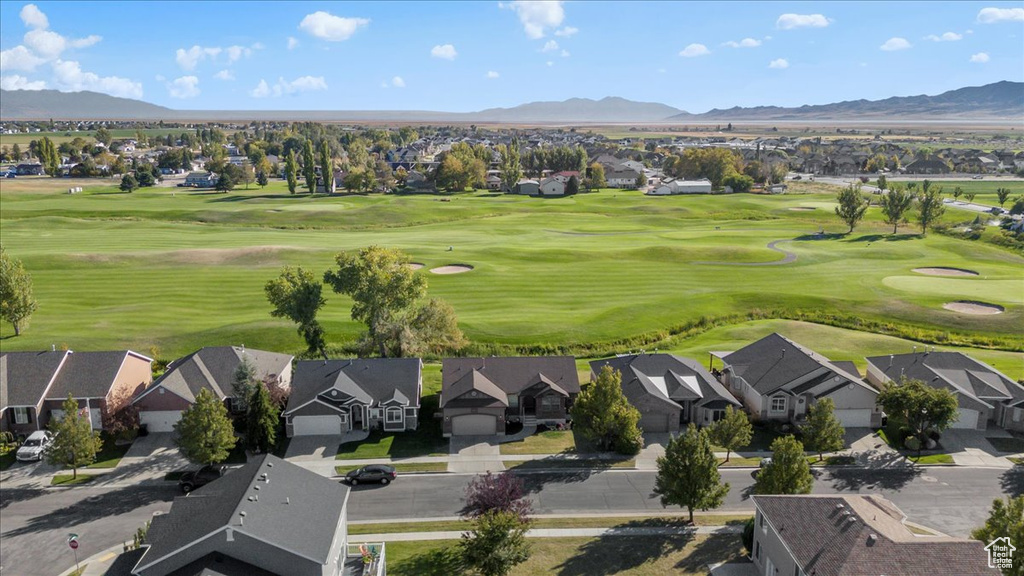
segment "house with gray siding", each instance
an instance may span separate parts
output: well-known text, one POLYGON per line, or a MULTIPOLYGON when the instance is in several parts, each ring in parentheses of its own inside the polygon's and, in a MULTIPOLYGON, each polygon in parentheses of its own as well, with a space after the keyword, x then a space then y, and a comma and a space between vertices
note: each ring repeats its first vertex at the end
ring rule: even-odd
POLYGON ((347 486, 271 455, 261 455, 217 480, 175 499, 168 514, 154 515, 141 556, 130 573, 135 576, 275 575, 288 576, 384 576, 386 561, 384 544, 356 547, 349 546, 347 528, 347 504, 350 491, 347 486), (364 551, 373 558, 368 571, 364 572, 364 551))
POLYGON ((422 362, 417 358, 368 358, 300 361, 296 363, 288 405, 282 415, 286 418, 286 436, 343 434, 348 431, 382 429, 386 431, 416 430, 418 424, 422 389, 422 362))
POLYGON ((985 543, 980 541, 914 533, 907 525, 905 515, 891 502, 877 495, 808 495, 764 496, 756 495, 751 498, 755 506, 755 523, 751 557, 757 576, 933 576, 944 574, 963 576, 999 576, 1000 570, 989 567, 985 543))

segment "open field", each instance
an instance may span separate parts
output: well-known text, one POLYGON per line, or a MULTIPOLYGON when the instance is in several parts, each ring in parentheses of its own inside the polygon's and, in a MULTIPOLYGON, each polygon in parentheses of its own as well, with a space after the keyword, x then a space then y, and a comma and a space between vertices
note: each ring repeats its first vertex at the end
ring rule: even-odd
MULTIPOLYGON (((993 206, 998 205, 996 190, 1000 188, 1007 188, 1011 190, 1010 198, 1004 207, 1009 209, 1015 197, 1024 194, 1024 182, 1016 180, 1012 181, 991 177, 981 180, 958 180, 945 178, 931 178, 932 186, 941 187, 945 196, 952 198, 954 189, 958 187, 962 189, 964 194, 972 193, 976 194, 974 202, 993 206)), ((897 177, 890 180, 892 182, 917 182, 920 191, 920 183, 927 178, 919 177, 897 177)), ((962 195, 960 201, 967 201, 962 195)), ((875 181, 870 182, 874 185, 875 181)))
MULTIPOLYGON (((296 352, 304 348, 292 324, 270 317, 262 286, 286 264, 322 271, 331 266, 335 253, 377 243, 401 248, 425 266, 431 293, 452 303, 468 338, 488 351, 539 351, 555 345, 584 354, 645 345, 673 348, 673 340, 663 341, 678 328, 707 318, 736 323, 755 310, 769 317, 801 318, 800 313, 841 316, 951 338, 967 335, 977 345, 1023 350, 1024 257, 998 247, 931 234, 922 239, 909 224, 894 238, 875 207, 852 236, 832 235, 846 230, 833 214, 833 194, 646 197, 637 192, 614 190, 557 199, 515 197, 482 192, 453 195, 289 196, 279 180, 265 188, 227 194, 168 188, 121 195, 109 184, 67 196, 67 180, 35 179, 0 180, 0 217, 4 246, 31 271, 40 307, 24 336, 4 340, 4 349, 38 349, 64 345, 81 350, 128 346, 169 359, 204 345, 229 344, 296 352), (969 316, 941 309, 945 302, 962 299, 983 300, 1006 308, 996 316, 969 316), (980 273, 970 278, 918 277, 911 269, 926 266, 963 267, 980 273), (439 276, 426 270, 454 263, 473 265, 469 273, 439 276)), ((332 347, 343 346, 362 329, 349 319, 349 299, 327 292, 328 303, 321 315, 332 347)), ((849 351, 844 341, 806 341, 824 353, 849 351)), ((956 222, 972 215, 951 208, 944 219, 956 222)), ((704 341, 711 350, 733 346, 704 341)), ((4 324, 0 336, 10 336, 11 328, 4 324)))
MULTIPOLYGON (((57 145, 71 141, 78 136, 87 141, 94 141, 95 131, 56 131, 54 132, 40 132, 9 134, 0 134, 0 146, 12 146, 17 143, 25 152, 30 142, 34 140, 38 141, 47 136, 57 145)), ((194 132, 194 129, 182 128, 148 128, 140 130, 149 137, 159 136, 164 137, 170 134, 179 135, 184 132, 194 132)), ((135 138, 139 130, 133 129, 108 129, 114 139, 135 138)))

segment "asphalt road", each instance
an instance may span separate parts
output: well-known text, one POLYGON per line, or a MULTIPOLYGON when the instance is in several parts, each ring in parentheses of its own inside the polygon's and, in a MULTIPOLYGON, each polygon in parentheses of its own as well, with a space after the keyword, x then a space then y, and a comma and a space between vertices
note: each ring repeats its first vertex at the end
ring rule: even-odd
MULTIPOLYGON (((131 539, 134 531, 156 512, 169 510, 172 499, 178 494, 176 486, 146 487, 115 488, 83 487, 52 490, 0 490, 0 573, 4 576, 53 576, 72 566, 75 559, 64 541, 71 531, 80 536, 79 558, 84 558, 131 539)), ((985 519, 992 500, 1005 494, 1024 495, 1024 471, 957 468, 932 468, 915 470, 874 470, 852 469, 818 472, 815 493, 878 493, 894 501, 911 520, 956 536, 965 536, 985 519)), ((523 477, 538 514, 658 513, 665 510, 653 494, 654 472, 582 471, 559 474, 528 474, 523 477)), ((354 489, 349 501, 349 520, 382 520, 408 518, 452 517, 459 514, 465 487, 472 475, 406 475, 387 487, 361 486, 354 489)), ((753 481, 751 471, 723 470, 722 477, 733 486, 722 510, 752 511, 748 493, 753 481)))

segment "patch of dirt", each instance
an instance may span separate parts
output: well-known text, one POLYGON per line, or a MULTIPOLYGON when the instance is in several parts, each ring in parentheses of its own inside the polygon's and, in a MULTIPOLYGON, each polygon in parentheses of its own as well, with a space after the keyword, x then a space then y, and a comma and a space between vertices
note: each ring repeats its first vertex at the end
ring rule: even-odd
POLYGON ((1004 308, 998 305, 974 301, 957 301, 944 304, 942 308, 956 312, 973 315, 994 315, 1004 312, 1004 308))
POLYGON ((441 275, 446 275, 464 273, 474 270, 472 266, 460 264, 452 264, 431 269, 430 272, 441 275))
POLYGON ((965 269, 950 267, 923 267, 912 269, 913 272, 926 275, 937 276, 944 276, 963 277, 978 276, 978 273, 974 271, 965 269))
POLYGON ((412 262, 406 265, 411 269, 414 270, 418 270, 424 268, 425 264, 414 262, 412 262))

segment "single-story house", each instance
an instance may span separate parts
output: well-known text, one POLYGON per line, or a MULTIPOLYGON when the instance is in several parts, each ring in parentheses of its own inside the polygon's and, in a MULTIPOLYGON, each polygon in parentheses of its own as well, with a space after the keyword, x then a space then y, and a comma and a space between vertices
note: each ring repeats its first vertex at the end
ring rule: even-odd
POLYGON ((47 351, 41 352, 6 352, 0 355, 0 430, 27 435, 34 431, 46 429, 51 419, 63 416, 62 405, 69 393, 78 401, 79 409, 88 410, 92 427, 97 430, 103 429, 103 420, 109 405, 129 401, 135 392, 152 382, 152 359, 129 350, 98 352, 47 351))
POLYGON ((345 485, 271 455, 261 455, 218 479, 174 500, 169 512, 153 516, 145 543, 133 555, 139 557, 131 570, 132 576, 228 576, 237 575, 266 576, 277 575, 300 576, 384 576, 386 561, 384 544, 372 545, 377 558, 370 566, 364 566, 363 554, 349 545, 347 527, 347 505, 350 489, 345 485))
POLYGON ((513 187, 512 193, 523 195, 538 195, 540 192, 540 184, 535 180, 521 180, 513 187))
POLYGON ((878 495, 756 495, 751 497, 755 507, 755 525, 751 558, 757 576, 777 576, 781 575, 848 576, 888 575, 895 576, 932 576, 940 574, 955 574, 959 576, 999 576, 1000 570, 989 567, 986 543, 976 540, 937 536, 921 536, 907 525, 905 514, 890 501, 878 495))
POLYGON ((661 185, 652 189, 648 194, 655 195, 696 194, 703 193, 709 194, 712 190, 712 186, 710 181, 706 179, 690 180, 675 179, 663 182, 661 185))
POLYGON ((354 430, 383 429, 387 431, 415 430, 418 424, 422 383, 422 362, 417 358, 371 358, 367 359, 301 361, 296 363, 288 405, 284 412, 287 436, 320 435, 335 435, 354 430))
POLYGON ((15 168, 14 173, 19 176, 26 176, 30 175, 35 176, 42 175, 44 171, 42 164, 36 163, 23 163, 17 165, 15 168))
POLYGON ((504 435, 506 421, 521 422, 525 425, 543 424, 553 426, 567 423, 570 405, 581 390, 574 357, 568 356, 537 357, 445 358, 442 363, 442 386, 440 404, 443 414, 443 433, 444 437, 470 435, 504 435))
POLYGON ((919 159, 905 166, 904 171, 910 174, 947 174, 951 172, 950 167, 943 161, 935 159, 919 159))
POLYGON ((540 195, 545 196, 563 196, 566 192, 566 182, 554 177, 551 177, 544 180, 539 186, 540 195))
POLYGON ((743 401, 745 407, 758 419, 787 421, 797 423, 804 421, 810 405, 822 398, 831 398, 835 405, 835 414, 844 427, 880 427, 882 414, 876 403, 878 391, 861 379, 851 363, 833 362, 821 355, 777 333, 773 333, 737 351, 729 353, 715 353, 723 360, 722 382, 743 401))
POLYGON ((551 178, 558 180, 564 183, 568 183, 572 177, 576 177, 579 182, 580 178, 580 173, 577 171, 570 171, 562 171, 551 174, 551 178))
POLYGON ((292 373, 292 356, 278 353, 232 346, 205 347, 184 357, 171 362, 162 376, 135 398, 133 402, 139 409, 140 423, 147 426, 149 432, 171 432, 180 418, 182 411, 188 409, 194 402, 201 389, 208 389, 232 411, 233 387, 236 372, 243 360, 249 362, 254 368, 258 378, 286 389, 290 388, 292 373))
POLYGON ((1024 387, 997 370, 960 352, 942 352, 927 351, 914 353, 872 357, 868 358, 867 380, 878 388, 890 383, 898 382, 903 378, 917 379, 930 386, 948 389, 957 396, 960 416, 951 427, 984 430, 991 424, 1008 429, 1024 431, 1024 387))
POLYGON ((486 188, 490 190, 501 190, 503 184, 502 180, 500 176, 496 174, 487 174, 485 181, 486 188))
POLYGON ((636 355, 625 355, 590 362, 591 378, 594 382, 605 365, 620 373, 622 389, 629 402, 639 410, 641 415, 640 426, 644 432, 677 432, 683 427, 692 422, 700 426, 708 426, 724 417, 726 407, 731 406, 737 410, 743 406, 708 370, 692 359, 662 353, 650 354, 643 353, 636 355))
POLYGON ((211 188, 215 186, 219 177, 211 172, 191 172, 186 176, 185 183, 186 186, 202 188, 211 188))
POLYGON ((619 167, 605 173, 605 177, 608 187, 615 188, 636 188, 640 172, 626 167, 619 167))

